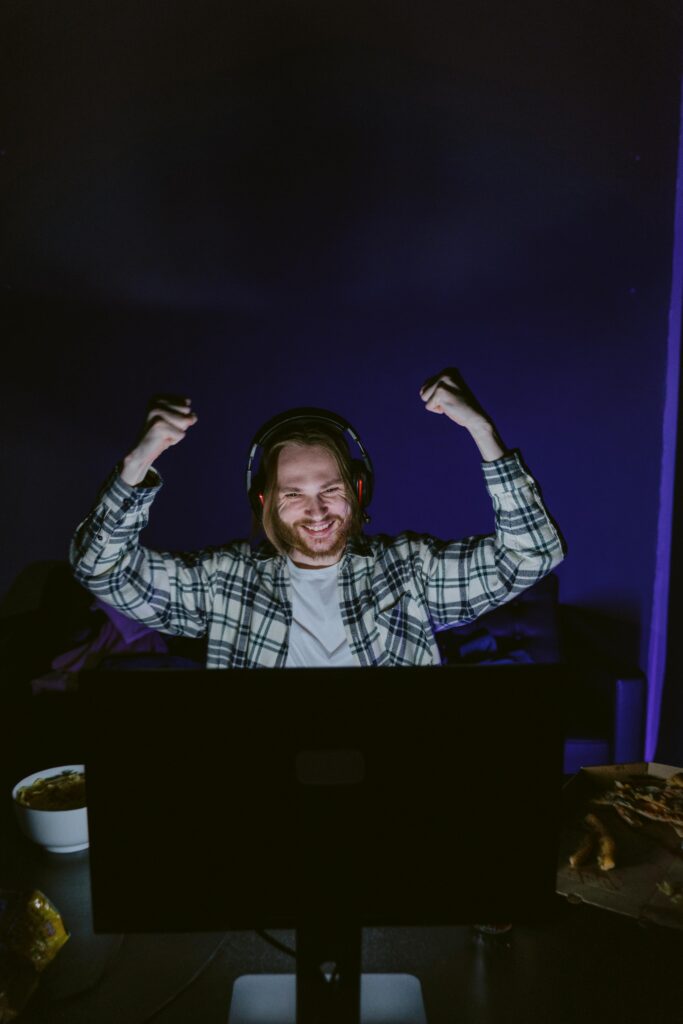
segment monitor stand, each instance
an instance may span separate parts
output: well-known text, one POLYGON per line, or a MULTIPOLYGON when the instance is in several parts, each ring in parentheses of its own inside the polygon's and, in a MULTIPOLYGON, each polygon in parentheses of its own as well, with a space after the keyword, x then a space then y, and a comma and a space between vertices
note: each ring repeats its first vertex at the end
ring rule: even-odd
POLYGON ((234 982, 228 1024, 427 1024, 420 982, 416 977, 405 974, 360 974, 362 929, 356 926, 338 925, 333 929, 318 924, 299 927, 296 931, 297 973, 293 974, 241 976, 234 982))

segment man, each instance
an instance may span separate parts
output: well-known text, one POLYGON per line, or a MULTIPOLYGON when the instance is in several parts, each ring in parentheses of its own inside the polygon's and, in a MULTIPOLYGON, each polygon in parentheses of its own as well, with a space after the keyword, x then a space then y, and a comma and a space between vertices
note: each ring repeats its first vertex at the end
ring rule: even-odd
POLYGON ((470 433, 482 457, 485 482, 493 501, 497 527, 493 535, 448 542, 407 532, 396 537, 362 535, 361 495, 353 489, 351 457, 339 432, 314 423, 283 430, 267 444, 262 457, 263 491, 258 495, 267 542, 254 549, 245 540, 193 553, 176 554, 146 550, 137 541, 162 480, 152 466, 163 451, 181 441, 197 419, 188 400, 159 399, 151 406, 141 438, 104 485, 94 508, 73 537, 70 557, 76 578, 97 596, 132 617, 166 634, 207 638, 207 668, 249 667, 423 665, 441 663, 434 628, 471 620, 511 598, 553 569, 564 557, 564 543, 544 507, 538 489, 516 454, 506 450, 495 428, 456 370, 448 369, 429 379, 419 391, 426 411, 442 415, 470 433))

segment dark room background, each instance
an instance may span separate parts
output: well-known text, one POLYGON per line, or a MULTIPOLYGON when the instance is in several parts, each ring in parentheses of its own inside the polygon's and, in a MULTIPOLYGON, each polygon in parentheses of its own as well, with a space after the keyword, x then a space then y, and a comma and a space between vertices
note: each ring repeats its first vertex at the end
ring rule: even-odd
POLYGON ((393 533, 408 528, 450 537, 490 531, 491 515, 473 442, 445 418, 425 414, 417 391, 425 378, 446 366, 458 366, 510 446, 520 448, 568 542, 569 555, 559 570, 561 602, 594 615, 602 641, 618 656, 646 670, 655 570, 679 133, 681 21, 677 5, 660 0, 376 3, 280 2, 55 3, 10 1, 2 8, 1 275, 4 310, 2 427, 4 487, 0 591, 5 595, 28 564, 66 558, 70 536, 92 502, 99 484, 135 439, 150 394, 170 390, 191 396, 200 420, 185 442, 158 462, 165 483, 144 538, 147 545, 190 549, 245 535, 250 527, 243 474, 249 441, 262 422, 292 405, 318 405, 338 411, 355 425, 376 463, 376 492, 369 530, 393 533))

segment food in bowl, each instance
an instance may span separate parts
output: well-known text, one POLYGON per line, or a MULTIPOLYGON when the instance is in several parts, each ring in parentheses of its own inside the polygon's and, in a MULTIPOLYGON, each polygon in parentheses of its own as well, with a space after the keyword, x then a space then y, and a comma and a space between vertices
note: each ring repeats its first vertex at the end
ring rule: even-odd
POLYGON ((65 769, 58 775, 38 778, 31 784, 18 789, 15 798, 19 804, 36 810, 63 811, 85 807, 85 772, 65 769))
POLYGON ((85 802, 85 770, 83 765, 66 765, 37 772, 19 781, 13 788, 12 792, 15 815, 22 832, 31 840, 51 852, 60 853, 77 852, 88 848, 89 842, 87 812, 85 802))

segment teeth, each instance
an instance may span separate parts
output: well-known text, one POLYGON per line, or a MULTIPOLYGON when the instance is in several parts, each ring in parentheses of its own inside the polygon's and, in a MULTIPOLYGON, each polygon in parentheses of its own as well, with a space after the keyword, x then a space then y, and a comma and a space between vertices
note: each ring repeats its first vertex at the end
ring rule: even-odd
POLYGON ((305 528, 311 532, 321 532, 326 529, 332 524, 328 522, 328 523, 323 524, 316 526, 305 526, 305 528))

